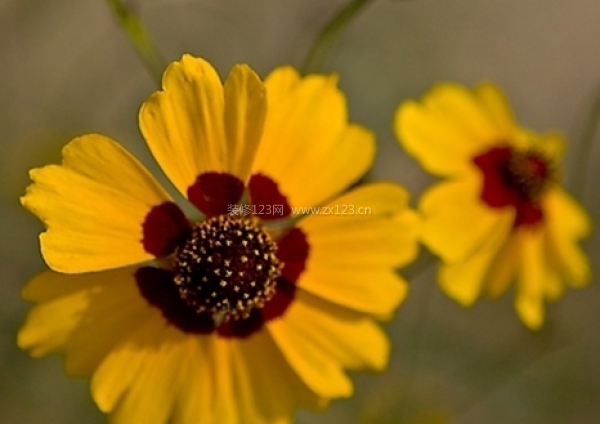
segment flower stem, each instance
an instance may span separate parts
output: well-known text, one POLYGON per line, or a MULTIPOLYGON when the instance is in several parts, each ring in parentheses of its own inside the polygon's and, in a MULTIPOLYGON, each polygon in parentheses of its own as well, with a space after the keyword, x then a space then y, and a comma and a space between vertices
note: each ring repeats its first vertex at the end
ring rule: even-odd
POLYGON ((307 56, 302 66, 302 70, 304 74, 319 70, 322 66, 333 45, 334 45, 342 31, 352 20, 366 6, 374 0, 351 0, 348 4, 341 9, 322 30, 319 35, 313 43, 307 56))
POLYGON ((146 68, 152 77, 160 86, 162 73, 165 67, 165 62, 162 57, 145 28, 136 14, 120 0, 107 0, 108 3, 132 44, 139 58, 146 68))
POLYGON ((581 200, 585 189, 586 179, 590 166, 595 138, 597 134, 600 123, 600 86, 597 91, 586 121, 583 132, 576 161, 577 165, 577 169, 573 176, 572 185, 573 194, 581 200))

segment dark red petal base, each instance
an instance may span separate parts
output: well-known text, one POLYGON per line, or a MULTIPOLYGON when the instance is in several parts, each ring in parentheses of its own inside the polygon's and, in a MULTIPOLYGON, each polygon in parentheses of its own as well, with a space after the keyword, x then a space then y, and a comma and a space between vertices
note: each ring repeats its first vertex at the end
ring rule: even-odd
POLYGON ((165 202, 151 209, 142 225, 142 243, 145 251, 157 257, 164 257, 174 252, 175 248, 180 244, 184 242, 191 230, 191 225, 179 207, 174 202, 165 202))
POLYGON ((165 319, 184 332, 196 334, 210 334, 216 329, 211 315, 207 313, 197 313, 186 304, 181 298, 178 289, 174 282, 174 276, 171 271, 164 269, 152 267, 142 267, 137 270, 135 276, 136 281, 141 294, 147 300, 149 304, 160 309, 165 319))
POLYGON ((215 332, 224 337, 233 338, 245 338, 260 330, 265 323, 282 316, 294 299, 296 288, 294 284, 284 278, 278 278, 275 295, 265 305, 262 309, 254 309, 247 319, 231 320, 217 327, 210 313, 197 313, 182 300, 174 281, 174 274, 169 270, 152 267, 143 267, 137 270, 135 277, 141 295, 147 300, 149 304, 160 309, 164 318, 170 323, 185 333, 194 334, 210 334, 215 332))
POLYGON ((270 178, 261 174, 253 174, 249 183, 249 189, 251 201, 254 210, 261 214, 256 216, 263 220, 268 220, 279 219, 287 217, 291 214, 291 208, 285 196, 281 193, 277 184, 270 178))
POLYGON ((194 184, 189 187, 187 195, 189 200, 193 204, 208 217, 212 217, 227 214, 229 205, 236 205, 240 200, 244 191, 244 184, 239 178, 227 173, 208 172, 198 176, 194 184))
POLYGON ((299 277, 305 268, 309 253, 309 245, 307 241, 306 236, 302 230, 298 228, 293 228, 282 237, 277 243, 278 247, 277 256, 280 261, 284 264, 282 271, 282 276, 290 281, 296 282, 299 277))
MULTIPOLYGON (((277 242, 278 247, 277 256, 283 265, 282 276, 278 278, 274 296, 260 309, 254 309, 248 318, 228 321, 217 326, 210 313, 198 313, 183 300, 174 281, 175 275, 171 270, 149 266, 140 268, 136 271, 135 278, 140 292, 149 304, 160 309, 164 318, 170 323, 185 333, 194 334, 206 334, 217 333, 223 337, 245 338, 260 330, 266 322, 282 317, 294 299, 296 291, 295 283, 305 268, 310 249, 306 236, 300 228, 293 228, 277 242)), ((145 250, 159 257, 164 257, 174 252, 176 247, 184 243, 191 230, 191 226, 180 209, 171 201, 152 208, 143 225, 143 242, 145 250)))
POLYGON ((481 199, 492 208, 503 208, 509 206, 513 206, 516 211, 516 215, 514 223, 514 228, 523 225, 532 226, 543 220, 543 212, 539 204, 525 197, 508 182, 506 177, 507 167, 513 151, 510 147, 506 146, 492 148, 486 152, 475 157, 473 161, 478 168, 482 171, 483 177, 483 185, 481 195, 481 199))

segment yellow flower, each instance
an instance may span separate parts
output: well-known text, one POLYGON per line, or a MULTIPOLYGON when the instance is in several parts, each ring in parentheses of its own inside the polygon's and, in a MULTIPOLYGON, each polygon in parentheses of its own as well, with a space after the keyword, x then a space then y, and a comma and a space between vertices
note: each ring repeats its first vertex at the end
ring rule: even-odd
POLYGON ((163 90, 152 95, 140 109, 140 128, 154 156, 172 183, 204 216, 190 221, 153 177, 132 155, 104 135, 84 135, 65 146, 62 163, 31 171, 33 182, 21 202, 48 227, 40 237, 43 256, 52 269, 33 279, 22 292, 26 299, 36 303, 18 336, 19 345, 37 357, 56 352, 64 353, 69 374, 92 377, 91 385, 94 402, 117 423, 288 423, 297 407, 322 408, 333 398, 350 396, 353 388, 346 369, 382 370, 387 364, 389 344, 375 320, 388 319, 406 294, 406 284, 393 270, 413 259, 416 253, 416 214, 407 208, 407 192, 392 183, 375 183, 340 194, 369 168, 374 154, 374 137, 368 130, 348 122, 345 100, 334 77, 313 75, 302 78, 289 66, 274 70, 263 83, 247 65, 235 65, 223 85, 210 63, 187 55, 167 68, 163 78, 163 90), (354 208, 356 215, 293 217, 293 207, 328 205, 328 214, 354 208))
POLYGON ((555 134, 538 135, 518 126, 507 101, 499 89, 488 83, 482 83, 472 90, 453 84, 439 84, 421 102, 407 101, 398 108, 395 118, 395 131, 405 149, 418 160, 426 170, 445 179, 426 192, 420 202, 420 209, 424 215, 423 242, 442 259, 438 282, 447 294, 465 306, 472 305, 481 293, 494 297, 503 294, 514 280, 516 286, 515 308, 522 321, 532 329, 540 328, 544 319, 544 300, 558 299, 566 286, 581 287, 589 280, 588 261, 576 243, 590 232, 590 225, 586 213, 559 185, 559 162, 563 153, 563 139, 555 134))

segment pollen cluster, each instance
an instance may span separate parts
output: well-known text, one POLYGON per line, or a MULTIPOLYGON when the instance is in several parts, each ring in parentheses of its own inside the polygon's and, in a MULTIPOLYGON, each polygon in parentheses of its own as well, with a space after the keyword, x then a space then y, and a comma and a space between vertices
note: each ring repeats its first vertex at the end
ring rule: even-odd
POLYGON ((552 177, 552 171, 550 165, 546 159, 540 155, 533 152, 520 152, 512 151, 504 169, 503 176, 507 184, 517 191, 523 199, 530 201, 536 201, 547 187, 552 177))
POLYGON ((261 308, 274 294, 277 279, 281 272, 281 265, 276 256, 277 247, 268 234, 248 220, 225 215, 221 215, 195 225, 185 244, 176 250, 175 271, 175 281, 182 299, 197 312, 210 312, 217 318, 225 321, 232 319, 247 318, 253 308, 261 308))

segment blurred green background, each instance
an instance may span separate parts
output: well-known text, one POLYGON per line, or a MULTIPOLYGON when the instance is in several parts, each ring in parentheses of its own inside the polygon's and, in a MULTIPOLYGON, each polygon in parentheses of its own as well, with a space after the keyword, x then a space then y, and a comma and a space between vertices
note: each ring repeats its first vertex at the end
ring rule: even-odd
MULTIPOLYGON (((19 290, 30 277, 45 268, 36 243, 41 224, 19 206, 18 199, 27 184, 27 169, 60 160, 60 149, 71 137, 90 132, 104 133, 122 142, 148 165, 154 166, 137 128, 137 111, 155 87, 104 1, 0 0, 0 277, 0 424, 60 424, 101 423, 106 421, 90 401, 87 381, 65 377, 60 357, 33 360, 15 347, 15 334, 29 306, 19 298, 19 290)), ((568 188, 583 159, 591 162, 582 199, 597 223, 600 218, 600 201, 595 184, 600 176, 600 149, 583 158, 580 151, 583 128, 600 87, 600 5, 597 0, 377 0, 353 22, 336 45, 323 70, 338 72, 349 101, 351 119, 375 129, 379 143, 378 157, 369 178, 395 180, 410 188, 414 200, 432 180, 398 148, 390 126, 393 110, 402 99, 421 96, 435 81, 450 80, 471 85, 482 79, 491 79, 506 89, 521 123, 535 130, 560 129, 571 139, 563 175, 568 188)), ((467 311, 438 292, 431 268, 411 279, 411 294, 387 328, 394 344, 389 370, 382 375, 357 375, 355 397, 346 401, 337 401, 323 414, 299 413, 298 423, 413 423, 512 423, 597 423, 600 415, 600 286, 596 280, 585 290, 571 291, 558 303, 549 306, 545 329, 531 333, 515 318, 511 293, 498 302, 483 301, 467 311)), ((317 31, 345 2, 341 0, 140 0, 127 3, 138 12, 168 61, 188 52, 208 58, 224 76, 235 62, 247 62, 263 76, 276 65, 300 65, 317 31)), ((600 255, 599 236, 595 234, 585 242, 595 273, 600 255)))

